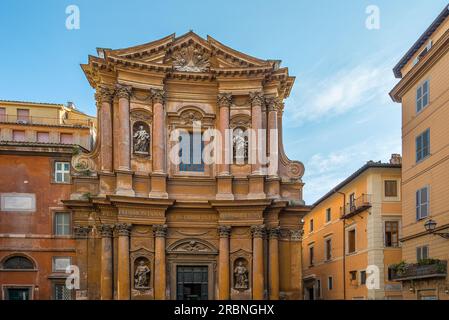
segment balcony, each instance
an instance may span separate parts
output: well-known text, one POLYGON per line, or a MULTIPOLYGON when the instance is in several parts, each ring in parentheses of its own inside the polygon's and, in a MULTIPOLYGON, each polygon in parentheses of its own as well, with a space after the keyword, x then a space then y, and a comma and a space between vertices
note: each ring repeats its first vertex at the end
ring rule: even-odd
POLYGON ((27 125, 40 125, 59 126, 78 127, 82 128, 86 127, 88 128, 92 126, 92 121, 88 119, 71 119, 53 118, 30 116, 26 116, 8 115, 0 114, 0 123, 20 124, 27 125))
POLYGON ((436 278, 445 278, 447 275, 447 261, 443 260, 431 259, 426 259, 414 264, 410 264, 403 262, 393 266, 390 266, 391 276, 391 280, 396 281, 404 281, 417 279, 436 278))
POLYGON ((362 195, 351 202, 346 204, 344 208, 340 208, 341 210, 341 214, 343 218, 348 218, 357 214, 371 207, 371 195, 369 194, 362 194, 362 195))

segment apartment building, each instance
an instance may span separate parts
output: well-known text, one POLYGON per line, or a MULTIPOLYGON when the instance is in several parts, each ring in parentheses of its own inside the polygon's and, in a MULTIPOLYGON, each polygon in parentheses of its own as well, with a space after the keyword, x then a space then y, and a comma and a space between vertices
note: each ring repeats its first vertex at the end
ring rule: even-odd
POLYGON ((311 211, 304 217, 304 233, 302 245, 303 257, 303 278, 304 298, 309 300, 322 299, 346 299, 350 300, 367 299, 400 299, 402 295, 401 284, 390 280, 389 265, 401 262, 401 250, 399 240, 402 221, 401 198, 401 157, 395 153, 388 164, 370 161, 314 203, 311 211))
POLYGON ((447 262, 449 255, 449 123, 449 9, 447 5, 394 68, 394 74, 400 80, 390 93, 393 100, 402 104, 402 136, 403 158, 402 175, 403 209, 402 242, 403 262, 394 267, 394 278, 403 283, 403 296, 407 299, 440 299, 449 300, 449 281, 447 275, 447 262))

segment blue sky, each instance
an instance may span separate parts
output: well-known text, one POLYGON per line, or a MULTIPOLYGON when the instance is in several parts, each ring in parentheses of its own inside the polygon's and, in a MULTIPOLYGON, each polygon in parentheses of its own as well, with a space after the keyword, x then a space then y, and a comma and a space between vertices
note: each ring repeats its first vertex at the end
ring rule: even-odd
POLYGON ((391 153, 401 153, 400 132, 401 125, 400 105, 391 102, 387 94, 396 82, 391 70, 395 64, 447 4, 447 0, 365 0, 267 1, 260 0, 196 1, 127 1, 1 0, 0 5, 0 99, 64 103, 71 100, 84 112, 95 114, 94 95, 78 64, 87 62, 88 54, 96 54, 96 47, 122 48, 155 40, 173 33, 180 35, 192 29, 203 38, 208 34, 232 48, 263 59, 281 59, 297 80, 284 112, 284 144, 289 157, 303 162, 306 168, 304 198, 310 204, 370 159, 387 161, 391 153), (380 10, 380 30, 368 30, 365 26, 367 5, 377 5, 380 10), (66 7, 73 4, 80 8, 80 30, 66 30, 66 7))

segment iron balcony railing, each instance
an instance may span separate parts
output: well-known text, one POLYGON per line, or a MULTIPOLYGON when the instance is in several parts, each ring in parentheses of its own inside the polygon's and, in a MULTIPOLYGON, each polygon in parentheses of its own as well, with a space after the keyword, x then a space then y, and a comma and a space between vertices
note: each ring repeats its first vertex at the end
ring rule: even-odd
POLYGON ((433 278, 445 278, 447 275, 447 261, 445 260, 427 259, 420 262, 412 264, 402 262, 402 263, 389 267, 391 280, 396 281, 402 281, 418 279, 433 278))
POLYGON ((340 208, 342 217, 348 217, 354 215, 367 209, 371 207, 371 195, 369 194, 362 194, 361 196, 347 203, 346 204, 344 208, 340 208))
POLYGON ((44 117, 28 116, 24 116, 10 115, 0 114, 0 123, 28 124, 35 125, 51 125, 79 127, 92 127, 92 121, 88 119, 68 119, 54 118, 44 117))

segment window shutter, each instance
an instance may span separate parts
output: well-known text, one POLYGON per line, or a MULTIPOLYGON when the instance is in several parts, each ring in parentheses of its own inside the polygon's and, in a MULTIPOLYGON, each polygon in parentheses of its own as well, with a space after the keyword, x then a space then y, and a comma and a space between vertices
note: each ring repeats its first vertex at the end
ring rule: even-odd
POLYGON ((417 190, 416 193, 416 220, 420 220, 420 190, 417 190))

